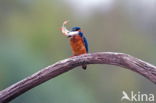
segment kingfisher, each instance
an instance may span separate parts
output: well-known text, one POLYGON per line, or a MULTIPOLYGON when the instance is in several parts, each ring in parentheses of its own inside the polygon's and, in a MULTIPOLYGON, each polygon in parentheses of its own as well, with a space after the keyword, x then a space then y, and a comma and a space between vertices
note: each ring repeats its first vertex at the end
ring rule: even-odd
MULTIPOLYGON (((66 23, 67 25, 68 21, 64 21, 61 29, 63 34, 69 38, 70 44, 72 51, 73 56, 77 56, 88 53, 88 43, 86 38, 81 30, 81 28, 79 27, 73 27, 70 31, 68 30, 67 29, 65 26, 66 23)), ((87 67, 87 65, 85 64, 83 64, 82 67, 85 71, 87 67)))

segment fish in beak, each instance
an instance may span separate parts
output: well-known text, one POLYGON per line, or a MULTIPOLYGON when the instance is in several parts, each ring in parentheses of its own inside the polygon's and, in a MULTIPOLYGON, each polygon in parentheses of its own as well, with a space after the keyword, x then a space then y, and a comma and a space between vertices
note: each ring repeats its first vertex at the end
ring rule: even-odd
POLYGON ((71 37, 78 34, 80 32, 76 31, 70 31, 64 26, 70 21, 67 20, 63 22, 61 30, 64 35, 68 37, 71 37))

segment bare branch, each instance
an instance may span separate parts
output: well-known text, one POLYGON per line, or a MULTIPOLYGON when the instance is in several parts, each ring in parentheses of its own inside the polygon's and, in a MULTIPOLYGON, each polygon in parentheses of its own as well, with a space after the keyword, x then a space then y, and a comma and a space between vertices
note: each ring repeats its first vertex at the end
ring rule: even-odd
POLYGON ((59 61, 56 63, 43 69, 32 75, 20 81, 5 89, 1 91, 0 92, 0 103, 5 103, 10 101, 18 96, 44 82, 59 75, 68 71, 74 68, 83 64, 107 64, 120 66, 131 70, 134 71, 147 78, 154 83, 156 83, 156 66, 150 64, 146 62, 131 56, 126 54, 121 53, 105 52, 97 52, 99 53, 84 54, 86 55, 77 56, 63 60, 59 61))

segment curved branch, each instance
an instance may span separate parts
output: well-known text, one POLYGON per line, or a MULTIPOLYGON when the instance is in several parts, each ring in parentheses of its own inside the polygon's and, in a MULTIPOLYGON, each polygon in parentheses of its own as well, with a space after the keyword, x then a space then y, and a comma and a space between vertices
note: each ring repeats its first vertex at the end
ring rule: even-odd
POLYGON ((97 52, 99 53, 94 53, 86 54, 79 56, 77 56, 63 60, 59 61, 56 63, 43 69, 32 75, 20 81, 5 89, 1 91, 0 92, 0 103, 3 103, 8 102, 20 95, 38 85, 50 79, 55 77, 72 69, 83 64, 106 64, 115 65, 129 69, 138 73, 141 75, 142 75, 147 78, 154 83, 156 83, 156 66, 150 64, 146 62, 131 56, 126 54, 121 53, 105 52, 97 52))

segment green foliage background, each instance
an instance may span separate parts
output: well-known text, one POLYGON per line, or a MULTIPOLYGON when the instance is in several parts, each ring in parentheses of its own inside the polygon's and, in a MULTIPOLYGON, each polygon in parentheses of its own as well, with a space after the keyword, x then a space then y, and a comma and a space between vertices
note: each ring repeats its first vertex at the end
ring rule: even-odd
MULTIPOLYGON (((97 12, 95 7, 92 15, 88 17, 83 16, 82 12, 75 11, 68 4, 67 0, 0 0, 0 90, 1 90, 47 66, 52 64, 59 60, 67 58, 71 56, 71 51, 67 38, 62 35, 60 28, 64 20, 69 19, 70 23, 69 27, 76 26, 80 26, 83 30, 89 41, 90 52, 108 51, 113 52, 121 52, 129 54, 154 64, 156 64, 156 38, 154 29, 150 30, 149 29, 145 30, 141 29, 141 23, 136 21, 140 20, 134 18, 138 15, 131 15, 131 12, 126 10, 132 9, 132 12, 137 12, 131 8, 125 7, 126 2, 124 0, 120 0, 114 3, 115 7, 107 13, 97 12)), ((86 71, 82 70, 80 67, 61 75, 29 91, 15 99, 10 103, 105 103, 121 103, 120 99, 122 95, 123 90, 129 92, 132 90, 136 92, 141 90, 141 93, 152 93, 156 94, 156 86, 150 81, 134 72, 114 66, 106 65, 89 65, 86 71)), ((153 22, 156 22, 153 17, 153 22)), ((81 6, 81 1, 79 5, 81 6)))

